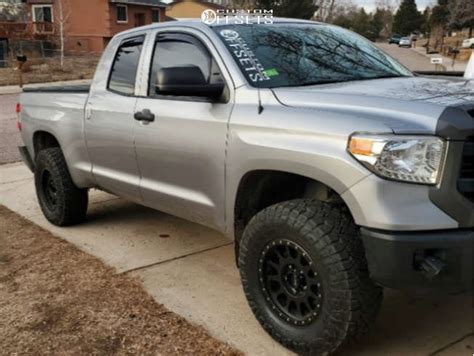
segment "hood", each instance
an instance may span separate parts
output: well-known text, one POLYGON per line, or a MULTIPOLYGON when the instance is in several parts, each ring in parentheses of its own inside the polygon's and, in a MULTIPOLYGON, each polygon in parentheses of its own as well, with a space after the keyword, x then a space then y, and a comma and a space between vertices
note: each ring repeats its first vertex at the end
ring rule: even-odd
POLYGON ((273 89, 275 96, 283 105, 304 108, 313 108, 319 110, 328 110, 345 113, 357 117, 372 118, 385 123, 396 132, 403 133, 435 133, 438 120, 445 109, 450 106, 474 105, 474 85, 472 81, 459 78, 450 78, 404 77, 402 78, 390 78, 349 82, 290 88, 277 88, 273 89))

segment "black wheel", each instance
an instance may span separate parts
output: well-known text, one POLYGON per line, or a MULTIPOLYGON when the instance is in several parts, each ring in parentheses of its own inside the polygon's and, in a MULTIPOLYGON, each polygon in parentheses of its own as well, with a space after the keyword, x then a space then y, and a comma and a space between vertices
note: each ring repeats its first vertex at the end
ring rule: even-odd
POLYGON ((374 284, 369 278, 363 245, 358 234, 358 230, 346 208, 310 200, 295 200, 278 204, 265 209, 252 218, 245 230, 240 244, 239 255, 239 263, 243 287, 251 309, 263 327, 274 339, 295 352, 317 354, 334 352, 365 333, 377 316, 383 296, 382 289, 374 284))
POLYGON ((62 153, 60 148, 49 148, 39 152, 35 165, 35 183, 38 200, 43 213, 48 220, 54 225, 63 226, 73 225, 83 222, 86 216, 88 201, 88 194, 87 189, 81 189, 75 186, 72 180, 62 153))

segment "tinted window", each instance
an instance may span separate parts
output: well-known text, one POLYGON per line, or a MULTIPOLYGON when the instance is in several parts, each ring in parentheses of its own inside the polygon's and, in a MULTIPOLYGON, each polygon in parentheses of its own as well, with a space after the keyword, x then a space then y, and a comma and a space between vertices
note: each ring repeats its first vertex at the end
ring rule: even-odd
POLYGON ((410 72, 366 39, 354 33, 335 26, 323 24, 308 25, 304 24, 286 24, 258 25, 239 25, 217 26, 213 28, 221 38, 239 66, 242 72, 253 86, 261 87, 298 86, 390 77, 411 76, 410 72))
POLYGON ((134 94, 135 84, 139 61, 144 39, 144 36, 125 41, 119 48, 112 67, 108 88, 114 91, 128 95, 134 94))
POLYGON ((192 36, 183 34, 166 34, 158 37, 155 45, 153 57, 152 69, 150 75, 150 95, 161 94, 156 92, 156 80, 158 71, 163 68, 195 66, 199 67, 207 83, 217 83, 223 81, 221 74, 217 65, 205 46, 197 39, 192 36))

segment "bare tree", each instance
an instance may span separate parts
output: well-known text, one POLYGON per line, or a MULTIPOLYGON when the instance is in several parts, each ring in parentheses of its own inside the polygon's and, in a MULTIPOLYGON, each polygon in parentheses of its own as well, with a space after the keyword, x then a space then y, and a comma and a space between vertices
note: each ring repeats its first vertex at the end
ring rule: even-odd
POLYGON ((344 15, 357 8, 351 0, 316 0, 315 3, 318 8, 315 15, 314 19, 319 21, 333 23, 334 19, 341 15, 344 15))
POLYGON ((69 0, 58 0, 57 4, 59 13, 58 20, 59 39, 60 47, 60 65, 62 69, 64 65, 65 50, 66 32, 66 28, 69 18, 71 14, 71 8, 69 0))
POLYGON ((376 0, 375 5, 376 3, 376 8, 387 10, 388 10, 393 13, 395 13, 396 9, 398 8, 400 4, 400 0, 376 0))
POLYGON ((251 10, 255 8, 256 6, 256 1, 254 0, 231 0, 230 3, 230 7, 233 9, 240 9, 251 10))

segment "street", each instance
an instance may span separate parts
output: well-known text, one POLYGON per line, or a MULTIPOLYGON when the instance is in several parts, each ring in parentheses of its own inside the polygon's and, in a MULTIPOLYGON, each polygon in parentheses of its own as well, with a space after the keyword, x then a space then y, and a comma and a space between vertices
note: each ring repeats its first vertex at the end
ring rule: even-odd
POLYGON ((436 69, 434 65, 430 63, 430 59, 409 48, 399 48, 397 44, 380 43, 376 43, 377 46, 390 55, 398 61, 409 69, 413 71, 433 71, 436 69))

